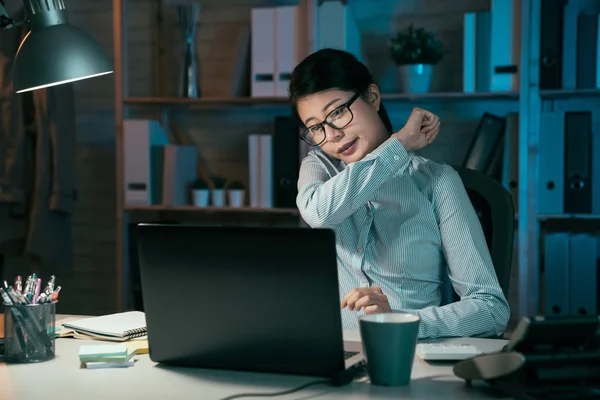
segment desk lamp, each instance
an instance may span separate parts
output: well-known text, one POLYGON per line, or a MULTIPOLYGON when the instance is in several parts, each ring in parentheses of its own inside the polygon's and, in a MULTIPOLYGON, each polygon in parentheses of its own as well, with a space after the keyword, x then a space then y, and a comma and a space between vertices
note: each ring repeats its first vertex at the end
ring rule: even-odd
POLYGON ((13 81, 15 92, 20 93, 113 73, 113 68, 105 53, 98 43, 83 31, 68 23, 65 6, 63 0, 22 0, 24 6, 25 16, 25 21, 15 21, 10 18, 4 6, 4 0, 0 0, 0 29, 8 29, 17 27, 27 24, 30 30, 21 43, 15 56, 13 81))

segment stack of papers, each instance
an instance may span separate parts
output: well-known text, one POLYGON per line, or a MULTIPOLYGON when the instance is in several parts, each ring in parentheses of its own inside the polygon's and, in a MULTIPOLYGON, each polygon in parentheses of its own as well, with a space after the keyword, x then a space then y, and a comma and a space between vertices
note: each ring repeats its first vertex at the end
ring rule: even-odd
POLYGON ((130 367, 134 365, 134 361, 132 358, 136 353, 136 349, 130 349, 124 344, 102 344, 100 345, 81 345, 79 353, 79 358, 82 365, 83 366, 88 369, 111 368, 119 368, 130 367))

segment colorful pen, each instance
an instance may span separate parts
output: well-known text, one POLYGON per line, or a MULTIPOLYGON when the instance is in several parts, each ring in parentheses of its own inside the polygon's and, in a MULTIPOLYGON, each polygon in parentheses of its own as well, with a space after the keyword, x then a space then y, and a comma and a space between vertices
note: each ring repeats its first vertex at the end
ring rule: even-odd
POLYGON ((61 289, 61 286, 58 286, 54 292, 53 291, 52 298, 52 302, 56 302, 58 300, 58 296, 61 289))
POLYGON ((15 290, 19 292, 22 292, 22 280, 21 276, 17 276, 15 280, 14 287, 15 290))
POLYGON ((39 296, 40 296, 41 288, 42 283, 40 278, 36 278, 35 283, 35 291, 33 297, 33 304, 37 304, 39 296))
POLYGON ((49 280, 46 287, 45 292, 47 296, 50 296, 54 291, 55 277, 56 276, 52 275, 49 280))

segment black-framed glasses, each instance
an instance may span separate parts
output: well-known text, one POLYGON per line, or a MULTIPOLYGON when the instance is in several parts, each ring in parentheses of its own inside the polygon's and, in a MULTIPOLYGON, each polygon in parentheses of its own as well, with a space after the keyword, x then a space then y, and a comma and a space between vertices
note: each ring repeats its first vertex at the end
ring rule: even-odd
POLYGON ((326 135, 324 124, 336 129, 343 129, 351 123, 353 119, 353 114, 350 108, 354 101, 359 97, 360 93, 356 93, 349 101, 337 107, 328 114, 323 122, 312 125, 303 130, 300 134, 300 138, 308 144, 312 146, 317 146, 321 144, 325 141, 326 135))

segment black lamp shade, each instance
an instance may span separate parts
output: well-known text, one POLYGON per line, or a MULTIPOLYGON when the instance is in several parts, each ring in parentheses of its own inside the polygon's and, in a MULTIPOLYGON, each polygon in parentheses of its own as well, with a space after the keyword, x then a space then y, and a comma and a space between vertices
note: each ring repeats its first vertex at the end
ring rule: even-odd
POLYGON ((105 53, 98 43, 82 30, 67 23, 63 23, 31 30, 25 37, 20 46, 15 57, 13 82, 15 91, 18 93, 85 79, 112 73, 114 68, 105 53))

